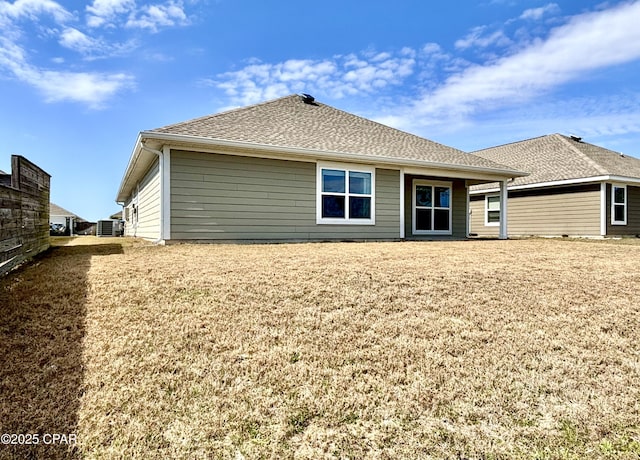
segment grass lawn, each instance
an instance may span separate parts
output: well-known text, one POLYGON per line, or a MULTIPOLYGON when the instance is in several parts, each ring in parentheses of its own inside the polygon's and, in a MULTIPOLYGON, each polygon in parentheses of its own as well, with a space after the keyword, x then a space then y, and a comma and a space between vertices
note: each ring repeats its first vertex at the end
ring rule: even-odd
POLYGON ((640 241, 519 240, 406 243, 336 243, 261 245, 194 245, 152 246, 135 240, 83 238, 64 240, 37 261, 0 279, 0 433, 75 434, 77 445, 0 446, 0 458, 224 458, 232 459, 277 458, 441 458, 638 459, 640 455, 640 241))

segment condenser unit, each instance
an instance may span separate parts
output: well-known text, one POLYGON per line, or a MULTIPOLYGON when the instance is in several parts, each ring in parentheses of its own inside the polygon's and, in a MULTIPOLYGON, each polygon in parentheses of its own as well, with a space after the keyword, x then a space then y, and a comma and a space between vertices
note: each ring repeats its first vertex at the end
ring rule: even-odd
POLYGON ((97 223, 96 235, 100 237, 102 236, 104 237, 121 236, 119 220, 99 220, 97 223))

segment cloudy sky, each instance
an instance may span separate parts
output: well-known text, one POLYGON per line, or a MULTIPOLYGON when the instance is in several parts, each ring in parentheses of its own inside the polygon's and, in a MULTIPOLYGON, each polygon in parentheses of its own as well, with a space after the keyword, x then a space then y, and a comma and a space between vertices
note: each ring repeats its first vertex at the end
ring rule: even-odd
POLYGON ((582 136, 586 141, 640 158, 640 1, 576 1, 488 0, 437 2, 418 0, 332 0, 301 2, 290 0, 171 0, 167 1, 101 0, 82 2, 43 0, 0 1, 0 170, 10 171, 10 154, 21 154, 52 174, 52 201, 89 220, 105 218, 119 209, 114 200, 138 132, 212 113, 299 92, 310 93, 319 101, 467 151, 557 132, 582 136))

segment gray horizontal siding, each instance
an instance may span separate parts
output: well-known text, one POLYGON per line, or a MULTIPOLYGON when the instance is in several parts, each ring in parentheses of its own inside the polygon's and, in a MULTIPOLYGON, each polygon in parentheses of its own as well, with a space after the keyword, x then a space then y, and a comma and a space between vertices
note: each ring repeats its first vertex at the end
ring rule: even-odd
MULTIPOLYGON (((510 192, 508 202, 508 235, 513 236, 600 236, 600 184, 590 184, 589 185, 548 189, 510 192)), ((471 195, 471 232, 480 236, 498 236, 499 226, 485 226, 485 195, 471 195)))
POLYGON ((335 239, 395 239, 399 237, 399 171, 376 169, 376 225, 316 225, 316 165, 311 163, 184 151, 171 151, 171 239, 184 240, 312 240, 335 239))

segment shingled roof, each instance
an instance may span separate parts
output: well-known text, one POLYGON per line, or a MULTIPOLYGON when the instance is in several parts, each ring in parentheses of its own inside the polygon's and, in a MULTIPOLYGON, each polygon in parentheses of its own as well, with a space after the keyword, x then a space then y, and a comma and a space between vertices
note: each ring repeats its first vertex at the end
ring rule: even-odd
POLYGON ((241 142, 272 146, 351 154, 357 154, 390 159, 407 159, 499 170, 503 171, 511 169, 480 157, 401 131, 318 102, 306 103, 299 95, 292 95, 255 105, 206 116, 148 131, 144 134, 162 133, 241 142))
POLYGON ((51 202, 50 205, 50 216, 55 216, 72 217, 76 218, 77 221, 80 221, 85 222, 85 219, 83 219, 75 214, 51 202))
POLYGON ((477 181, 498 180, 524 175, 518 170, 423 138, 329 106, 298 95, 292 95, 262 103, 194 119, 150 130, 140 132, 116 197, 117 203, 125 201, 137 183, 141 179, 163 148, 216 151, 223 153, 274 156, 306 161, 324 160, 382 164, 398 167, 438 170, 446 177, 455 176, 477 181))
MULTIPOLYGON (((509 184, 512 187, 561 181, 581 180, 606 176, 613 176, 624 178, 640 179, 640 159, 624 155, 608 149, 584 142, 578 138, 565 136, 560 134, 551 134, 540 137, 472 152, 474 155, 531 173, 527 176, 517 178, 509 184)), ((479 189, 490 187, 488 184, 473 187, 479 189)))

